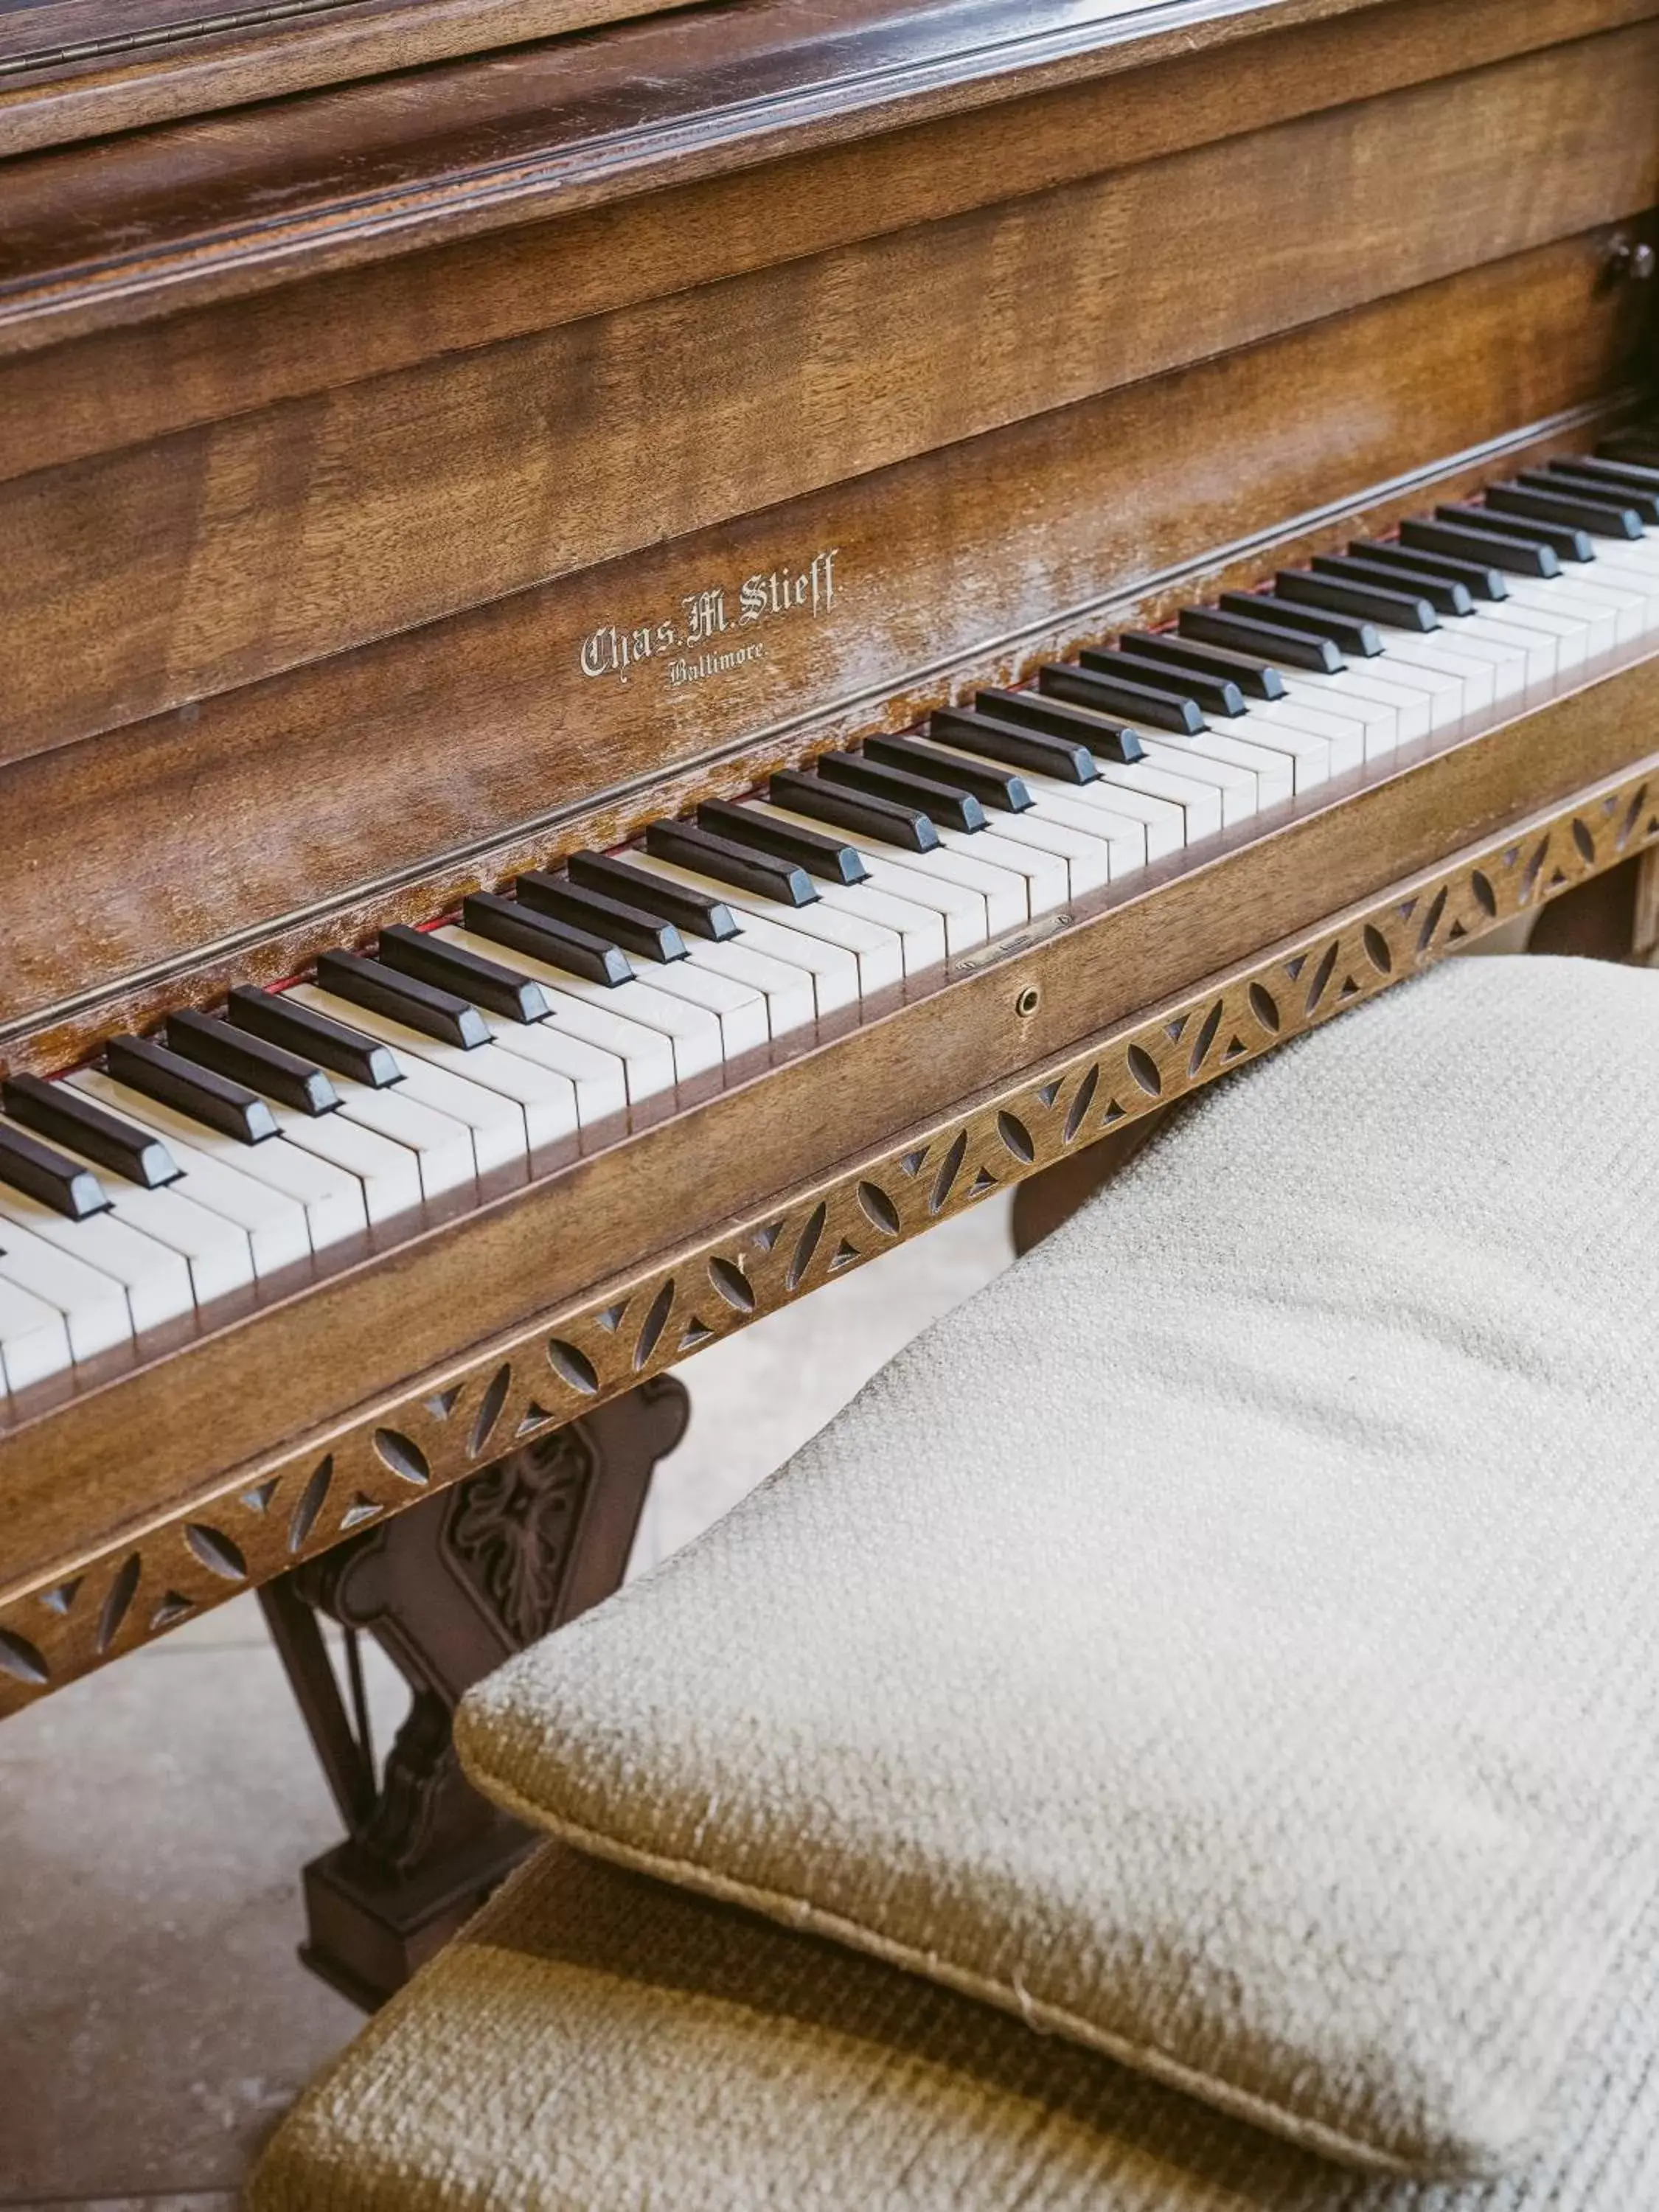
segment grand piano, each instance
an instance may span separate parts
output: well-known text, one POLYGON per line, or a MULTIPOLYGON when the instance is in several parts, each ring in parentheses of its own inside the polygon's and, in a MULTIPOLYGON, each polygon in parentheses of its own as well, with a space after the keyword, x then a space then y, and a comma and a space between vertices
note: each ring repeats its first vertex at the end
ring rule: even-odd
POLYGON ((370 2002, 440 1940, 523 1845, 455 1771, 447 1717, 479 1672, 616 1584, 650 1474, 685 1419, 680 1362, 999 1189, 1056 1174, 1202 1085, 1506 925, 1642 953, 1659 933, 1659 448, 1653 406, 1659 0, 738 0, 654 14, 607 0, 355 0, 250 9, 30 0, 0 10, 0 1712, 17 1710, 241 1591, 259 1589, 349 1830, 307 1875, 313 1962, 370 2002), (379 1636, 415 1693, 383 1766, 364 1727, 356 1632, 379 1636))

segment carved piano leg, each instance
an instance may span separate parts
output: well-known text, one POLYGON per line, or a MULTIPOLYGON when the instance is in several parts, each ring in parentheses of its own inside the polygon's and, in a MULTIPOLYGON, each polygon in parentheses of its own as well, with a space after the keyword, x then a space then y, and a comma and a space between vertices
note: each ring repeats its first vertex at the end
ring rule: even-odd
POLYGON ((303 1871, 308 1936, 301 1954, 315 1972, 368 2009, 379 2004, 469 1916, 529 1847, 529 1832, 501 1815, 465 1783, 452 1744, 450 1717, 464 1691, 509 1655, 580 1613, 619 1584, 656 1462, 678 1443, 689 1417, 687 1394, 677 1377, 660 1376, 270 1583, 260 1592, 266 1618, 349 1834, 303 1871), (373 1635, 410 1683, 412 1701, 377 1781, 356 1648, 359 1632, 373 1635), (324 1613, 346 1629, 348 1693, 343 1695, 318 1622, 324 1613))

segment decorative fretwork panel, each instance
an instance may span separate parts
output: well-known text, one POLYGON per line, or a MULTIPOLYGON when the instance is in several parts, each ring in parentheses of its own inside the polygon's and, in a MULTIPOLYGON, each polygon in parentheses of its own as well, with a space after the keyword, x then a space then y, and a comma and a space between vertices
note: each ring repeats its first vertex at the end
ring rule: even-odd
POLYGON ((972 1104, 785 1197, 764 1213, 720 1228, 428 1376, 416 1389, 246 1470, 209 1502, 0 1610, 0 1713, 13 1708, 453 1482, 945 1218, 1342 1012, 1659 839, 1659 781, 1641 775, 1580 796, 1574 804, 1251 959, 1183 997, 1122 1024, 972 1104))

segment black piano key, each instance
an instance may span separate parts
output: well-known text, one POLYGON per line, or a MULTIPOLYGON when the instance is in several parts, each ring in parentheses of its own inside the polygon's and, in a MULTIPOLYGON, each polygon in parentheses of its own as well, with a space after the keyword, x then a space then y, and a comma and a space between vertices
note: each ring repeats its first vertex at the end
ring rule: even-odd
POLYGON ((1256 594, 1232 592, 1222 594, 1220 608, 1243 619, 1264 619, 1282 627, 1327 638, 1343 652, 1361 659, 1378 656, 1382 651, 1382 642, 1373 623, 1367 619, 1348 616, 1287 599, 1275 592, 1256 594))
POLYGON ((939 849, 939 831, 930 817, 919 809, 884 799, 793 769, 775 772, 769 780, 769 796, 774 805, 902 851, 925 853, 939 849))
POLYGON ((1578 461, 1558 459, 1550 462, 1545 471, 1522 471, 1516 481, 1535 489, 1571 489, 1592 497, 1610 498, 1629 507, 1647 526, 1659 526, 1659 470, 1649 471, 1591 459, 1578 461))
MULTIPOLYGON (((567 877, 537 870, 519 876, 514 890, 519 905, 591 933, 596 939, 663 965, 689 956, 684 939, 674 923, 603 892, 571 884, 567 877)), ((476 929, 476 923, 468 919, 466 927, 476 929)))
POLYGON ((527 1024, 544 1018, 550 1009, 543 985, 513 969, 406 926, 399 925, 380 930, 377 943, 380 964, 514 1023, 527 1024))
POLYGON ((1076 780, 1088 781, 1096 773, 1095 758, 1103 758, 1122 764, 1142 759, 1145 751, 1137 733, 1094 710, 1030 691, 997 689, 978 691, 975 702, 978 713, 996 724, 1030 730, 1082 750, 1091 774, 1076 780))
POLYGON ((654 856, 747 892, 788 906, 801 907, 816 902, 819 895, 811 878, 803 868, 680 822, 658 822, 647 829, 645 849, 654 856))
POLYGON ((1436 519, 1453 526, 1486 532, 1534 544, 1553 552, 1559 558, 1581 563, 1594 561, 1595 553, 1589 534, 1578 529, 1484 506, 1447 502, 1436 507, 1436 519))
MULTIPOLYGON (((489 892, 469 895, 463 902, 463 924, 468 931, 589 981, 612 988, 633 980, 634 969, 621 946, 553 913, 539 912, 535 895, 526 899, 522 893, 529 878, 520 878, 519 900, 489 892)), ((540 1019, 550 1009, 541 983, 520 978, 539 1003, 539 1010, 513 1017, 523 1020, 540 1019)), ((463 987, 459 968, 453 987, 477 1002, 499 1009, 468 981, 463 987)), ((481 963, 506 975, 518 972, 486 961, 481 963)), ((481 957, 465 953, 465 959, 477 963, 481 957)), ((463 949, 446 945, 442 950, 456 951, 463 949)), ((535 1000, 520 1000, 528 1008, 535 1000)))
POLYGON ((1474 602, 1466 586, 1458 581, 1448 581, 1420 570, 1400 568, 1355 556, 1315 556, 1311 564, 1315 573, 1364 587, 1402 592, 1426 602, 1438 616, 1463 617, 1474 613, 1474 602))
POLYGON ((286 1048, 243 1032, 223 1019, 185 1010, 168 1016, 165 1039, 170 1050, 307 1115, 316 1116, 337 1109, 340 1097, 323 1067, 286 1048))
POLYGON ((688 887, 670 883, 654 874, 607 854, 580 851, 567 859, 567 871, 572 880, 672 921, 685 935, 714 942, 728 941, 741 933, 740 924, 731 908, 723 902, 688 887))
POLYGON ((1125 633, 1121 643, 1139 656, 1227 679, 1248 697, 1270 702, 1285 698, 1287 690, 1280 672, 1267 661, 1217 646, 1204 645, 1174 633, 1134 632, 1125 633))
POLYGON ((1182 636, 1243 653, 1261 652, 1285 666, 1330 675, 1340 672, 1346 664, 1335 645, 1330 640, 1287 628, 1260 615, 1234 616, 1212 608, 1184 609, 1178 620, 1182 636))
POLYGON ((489 1027, 477 1006, 452 992, 395 970, 379 962, 348 951, 323 953, 317 964, 317 983, 331 994, 437 1040, 467 1050, 489 1042, 489 1027))
POLYGON ((119 1034, 107 1040, 104 1050, 105 1066, 112 1079, 205 1126, 250 1146, 275 1138, 279 1130, 268 1101, 245 1085, 197 1065, 150 1039, 119 1034))
POLYGON ((161 1138, 129 1122, 101 1105, 64 1085, 21 1073, 0 1085, 0 1103, 13 1119, 53 1141, 89 1158, 114 1176, 143 1188, 161 1188, 177 1180, 181 1172, 161 1138))
POLYGON ((1646 426, 1637 426, 1613 433, 1598 441, 1595 456, 1604 459, 1632 462, 1644 466, 1659 468, 1659 429, 1646 426))
POLYGON ((238 1029, 372 1088, 387 1087, 403 1080, 403 1072, 390 1048, 278 993, 238 986, 228 995, 226 1016, 238 1029))
POLYGON ((860 852, 844 841, 770 818, 739 804, 711 800, 699 805, 698 824, 710 832, 800 866, 817 878, 850 886, 867 880, 869 871, 860 852))
POLYGON ((1172 665, 1154 655, 1142 655, 1125 643, 1114 650, 1087 648, 1079 653, 1079 660, 1083 669, 1170 696, 1190 700, 1200 713, 1231 718, 1247 712, 1244 693, 1232 676, 1172 665))
POLYGON ((1297 604, 1329 611, 1357 620, 1421 633, 1438 629, 1438 617, 1433 606, 1421 595, 1308 571, 1287 570, 1277 574, 1274 595, 1297 604))
POLYGON ((815 766, 821 780, 922 811, 938 826, 970 832, 984 830, 987 823, 983 807, 971 792, 849 753, 834 752, 820 757, 815 766))
POLYGON ((1462 586, 1474 602, 1499 602, 1508 598, 1508 588, 1501 571, 1479 561, 1461 559, 1387 541, 1350 541, 1349 556, 1370 566, 1419 577, 1434 578, 1462 586))
MULTIPOLYGON (((1516 536, 1500 534, 1494 526, 1480 528, 1441 521, 1412 519, 1401 523, 1400 539, 1405 548, 1488 565, 1500 571, 1544 579, 1555 578, 1561 573, 1558 558, 1548 545, 1516 536)), ((1495 526, 1496 517, 1487 519, 1495 526)))
POLYGON ((1511 514, 1609 538, 1640 540, 1644 534, 1641 518, 1633 509, 1610 497, 1600 499, 1587 492, 1577 493, 1561 484, 1544 489, 1517 481, 1488 487, 1484 495, 1485 506, 1501 514, 1511 514))
POLYGON ((982 759, 970 760, 915 738, 877 736, 865 739, 863 750, 868 757, 972 793, 984 807, 999 811, 1018 812, 1030 810, 1035 803, 1030 791, 1018 774, 982 759))
POLYGON ((0 1182, 73 1221, 107 1210, 110 1201, 94 1172, 21 1128, 0 1128, 0 1182))
POLYGON ((997 695, 981 694, 981 710, 955 708, 935 710, 929 718, 929 732, 942 742, 993 761, 1072 784, 1084 784, 1097 778, 1097 765, 1088 746, 984 709, 983 704, 997 695))
POLYGON ((1122 717, 1135 723, 1188 736, 1200 734, 1205 726, 1201 710, 1191 696, 1175 696, 1103 672, 1056 664, 1042 666, 1038 677, 1039 693, 1045 697, 1065 701, 1108 717, 1122 717))
POLYGON ((1659 465, 1645 465, 1630 460, 1615 460, 1596 456, 1562 455, 1553 458, 1547 465, 1548 472, 1584 477, 1594 481, 1605 481, 1625 489, 1659 495, 1659 465))

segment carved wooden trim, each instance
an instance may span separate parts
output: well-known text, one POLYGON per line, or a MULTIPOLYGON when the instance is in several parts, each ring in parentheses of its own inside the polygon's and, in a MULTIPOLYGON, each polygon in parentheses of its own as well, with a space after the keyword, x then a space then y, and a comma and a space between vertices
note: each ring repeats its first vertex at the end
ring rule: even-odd
POLYGON ((732 1220, 429 1372, 418 1384, 250 1462, 182 1510, 0 1607, 0 1714, 11 1711, 471 1473, 1001 1188, 1048 1167, 1116 1127, 1250 1061, 1637 852, 1659 847, 1658 755, 1237 964, 836 1170, 782 1194, 766 1212, 732 1220))

